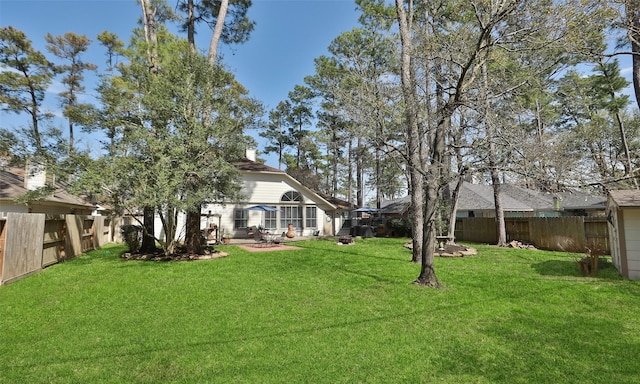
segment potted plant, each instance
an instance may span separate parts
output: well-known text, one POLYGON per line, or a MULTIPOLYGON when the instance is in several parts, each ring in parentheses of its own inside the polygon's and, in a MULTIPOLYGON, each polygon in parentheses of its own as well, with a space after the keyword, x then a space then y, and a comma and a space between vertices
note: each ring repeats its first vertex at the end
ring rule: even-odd
POLYGON ((231 233, 227 232, 225 232, 222 236, 223 245, 224 244, 230 244, 231 238, 234 236, 231 233))

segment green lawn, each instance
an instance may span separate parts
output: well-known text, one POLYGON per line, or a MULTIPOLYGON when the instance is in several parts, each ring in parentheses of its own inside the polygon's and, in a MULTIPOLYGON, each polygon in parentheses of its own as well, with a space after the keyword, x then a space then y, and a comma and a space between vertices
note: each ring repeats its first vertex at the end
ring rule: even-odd
POLYGON ((639 383, 640 373, 640 282, 624 281, 609 263, 596 278, 580 276, 572 254, 478 246, 477 257, 436 259, 436 272, 447 288, 436 290, 412 285, 420 266, 410 263, 409 251, 403 248, 404 239, 364 239, 351 246, 337 246, 332 241, 314 240, 299 243, 303 250, 251 254, 231 245, 223 248, 231 254, 223 259, 189 262, 144 262, 119 260, 120 246, 111 246, 55 266, 0 289, 0 383, 530 383, 639 383))

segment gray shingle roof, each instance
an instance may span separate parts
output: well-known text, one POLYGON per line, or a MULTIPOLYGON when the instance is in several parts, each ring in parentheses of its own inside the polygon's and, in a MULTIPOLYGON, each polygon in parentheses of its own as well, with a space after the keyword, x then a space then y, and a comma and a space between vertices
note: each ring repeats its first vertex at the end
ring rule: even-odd
MULTIPOLYGON (((501 189, 501 196, 504 210, 524 212, 554 210, 554 194, 527 189, 509 184, 502 184, 501 189)), ((487 185, 475 184, 464 182, 458 201, 458 210, 495 210, 493 192, 493 186, 487 185)), ((559 198, 563 209, 604 209, 607 200, 603 197, 590 195, 579 191, 566 191, 555 195, 559 198)), ((382 202, 382 213, 391 214, 399 214, 405 212, 410 204, 410 196, 399 199, 382 202)), ((451 190, 455 189, 455 181, 449 185, 451 190)))
MULTIPOLYGON (((24 186, 24 172, 16 169, 0 169, 0 200, 12 200, 25 194, 29 191, 24 186)), ((87 208, 91 208, 95 206, 89 203, 83 199, 70 194, 57 187, 53 194, 42 199, 40 201, 54 204, 75 206, 87 208)))
POLYGON ((617 190, 615 191, 610 191, 609 194, 614 202, 620 207, 640 207, 640 190, 617 190))

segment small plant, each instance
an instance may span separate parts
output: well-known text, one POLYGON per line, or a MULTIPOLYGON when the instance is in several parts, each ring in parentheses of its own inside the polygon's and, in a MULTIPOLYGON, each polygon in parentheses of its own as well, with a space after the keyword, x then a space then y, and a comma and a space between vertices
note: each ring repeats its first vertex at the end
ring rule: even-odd
POLYGON ((130 253, 135 253, 139 250, 141 246, 142 230, 141 226, 129 224, 130 225, 122 225, 120 230, 123 238, 128 247, 130 253))
POLYGON ((222 240, 224 244, 229 244, 231 239, 233 236, 233 234, 229 232, 224 232, 222 235, 222 240))
POLYGON ((597 273, 601 263, 600 257, 605 253, 602 250, 596 247, 593 248, 585 247, 585 252, 586 256, 578 259, 577 261, 580 272, 584 275, 595 276, 597 273))

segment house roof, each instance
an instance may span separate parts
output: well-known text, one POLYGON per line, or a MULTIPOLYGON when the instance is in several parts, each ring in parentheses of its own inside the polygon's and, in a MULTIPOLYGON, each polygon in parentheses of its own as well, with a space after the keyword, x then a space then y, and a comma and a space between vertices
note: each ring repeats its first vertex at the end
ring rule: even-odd
MULTIPOLYGON (((12 200, 22 196, 29 192, 24 186, 24 171, 14 168, 6 169, 0 169, 0 200, 12 200)), ((58 186, 52 195, 46 197, 36 202, 39 203, 48 203, 54 205, 63 205, 87 208, 92 208, 95 206, 87 202, 81 198, 71 195, 63 190, 58 186)))
POLYGON ((300 189, 304 189, 309 193, 317 196, 319 200, 320 200, 332 208, 343 208, 339 205, 346 204, 349 208, 349 203, 336 198, 329 198, 329 196, 319 193, 301 183, 290 175, 281 170, 249 159, 245 157, 237 161, 232 163, 240 172, 254 172, 261 173, 280 174, 291 183, 298 186, 300 189))
POLYGON ((578 191, 566 191, 558 194, 561 202, 562 207, 566 209, 604 209, 606 205, 606 197, 600 196, 596 196, 588 194, 584 192, 578 191))
POLYGON ((381 202, 381 209, 380 214, 403 214, 407 210, 410 205, 411 200, 409 195, 401 198, 392 200, 386 200, 381 202))
MULTIPOLYGON (((472 184, 464 181, 458 201, 458 210, 491 210, 495 209, 493 193, 493 187, 489 185, 472 184)), ((525 202, 515 198, 508 193, 508 189, 502 188, 502 192, 501 197, 504 211, 534 211, 533 207, 525 202)))
POLYGON ((640 190, 616 190, 614 191, 610 191, 609 194, 612 200, 620 207, 640 207, 640 190))
MULTIPOLYGON (((504 211, 515 211, 524 212, 554 210, 554 196, 559 198, 563 209, 605 209, 606 201, 605 197, 594 196, 578 191, 568 191, 556 194, 552 194, 528 189, 509 184, 502 184, 501 189, 501 197, 504 211)), ((494 210, 495 208, 492 186, 463 182, 458 201, 458 210, 494 210)), ((409 208, 411 198, 407 196, 400 199, 382 202, 382 213, 391 214, 401 214, 409 208)), ((450 190, 455 189, 455 181, 450 186, 450 190)))
POLYGON ((232 163, 238 170, 243 171, 259 172, 280 173, 286 173, 279 169, 272 167, 266 165, 261 163, 250 160, 246 158, 241 159, 232 163))
POLYGON ((344 200, 316 191, 313 191, 327 201, 337 207, 335 208, 342 209, 352 209, 356 207, 356 205, 348 202, 344 200))

